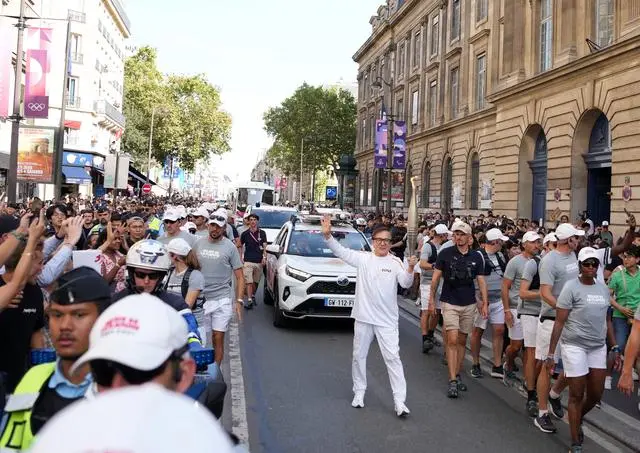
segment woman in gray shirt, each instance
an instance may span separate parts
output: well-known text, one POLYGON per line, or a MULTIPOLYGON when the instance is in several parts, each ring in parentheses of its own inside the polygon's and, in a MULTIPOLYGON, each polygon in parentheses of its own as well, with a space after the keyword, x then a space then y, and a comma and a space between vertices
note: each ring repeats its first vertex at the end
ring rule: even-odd
POLYGON ((600 262, 596 250, 590 247, 584 247, 578 254, 580 277, 566 283, 557 300, 555 321, 552 332, 548 356, 546 360, 550 370, 553 364, 556 349, 559 339, 562 343, 561 352, 565 372, 569 383, 569 395, 568 414, 572 443, 570 452, 582 452, 582 443, 584 435, 582 429, 582 420, 601 398, 604 388, 607 364, 606 336, 607 332, 606 321, 607 311, 610 304, 610 295, 607 287, 595 279, 600 262))

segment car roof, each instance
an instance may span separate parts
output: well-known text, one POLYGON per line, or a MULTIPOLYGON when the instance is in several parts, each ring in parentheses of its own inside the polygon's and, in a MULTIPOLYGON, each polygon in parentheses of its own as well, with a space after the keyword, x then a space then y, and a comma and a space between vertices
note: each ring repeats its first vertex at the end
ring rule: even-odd
POLYGON ((297 212, 297 208, 268 205, 262 205, 259 207, 253 206, 251 207, 251 211, 261 210, 266 211, 272 211, 293 212, 297 212))
MULTIPOLYGON (((322 227, 321 224, 313 222, 313 223, 302 221, 304 220, 300 220, 295 223, 295 231, 309 231, 316 230, 320 231, 322 227)), ((354 232, 360 234, 362 234, 352 226, 345 224, 340 224, 338 225, 332 225, 332 231, 337 232, 354 232)), ((285 225, 291 227, 292 223, 288 221, 285 225)))

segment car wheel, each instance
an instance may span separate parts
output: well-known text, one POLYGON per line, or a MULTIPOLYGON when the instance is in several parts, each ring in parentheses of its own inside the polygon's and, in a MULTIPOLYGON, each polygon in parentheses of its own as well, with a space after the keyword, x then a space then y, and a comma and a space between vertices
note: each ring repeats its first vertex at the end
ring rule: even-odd
POLYGON ((274 301, 273 306, 273 325, 276 327, 281 328, 286 326, 287 320, 284 315, 283 311, 280 309, 279 300, 279 293, 277 285, 278 284, 274 284, 274 290, 273 297, 274 301))
POLYGON ((274 300, 272 295, 269 290, 267 285, 266 278, 263 284, 263 303, 266 305, 270 305, 270 306, 274 304, 274 300))

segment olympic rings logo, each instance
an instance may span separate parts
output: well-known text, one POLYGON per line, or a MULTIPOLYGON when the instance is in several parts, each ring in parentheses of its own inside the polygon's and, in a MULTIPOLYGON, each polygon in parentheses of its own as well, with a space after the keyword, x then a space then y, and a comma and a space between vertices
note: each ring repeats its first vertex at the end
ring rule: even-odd
POLYGON ((29 110, 39 112, 45 111, 46 105, 42 103, 29 103, 28 106, 29 110))

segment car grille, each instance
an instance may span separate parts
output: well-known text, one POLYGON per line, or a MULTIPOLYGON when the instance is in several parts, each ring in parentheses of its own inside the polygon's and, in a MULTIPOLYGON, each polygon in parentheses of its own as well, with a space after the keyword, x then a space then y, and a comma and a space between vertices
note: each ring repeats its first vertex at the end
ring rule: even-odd
POLYGON ((318 281, 311 285, 307 290, 307 294, 331 294, 350 295, 354 295, 355 291, 356 283, 350 281, 347 286, 341 286, 336 283, 338 282, 322 281, 318 281))

